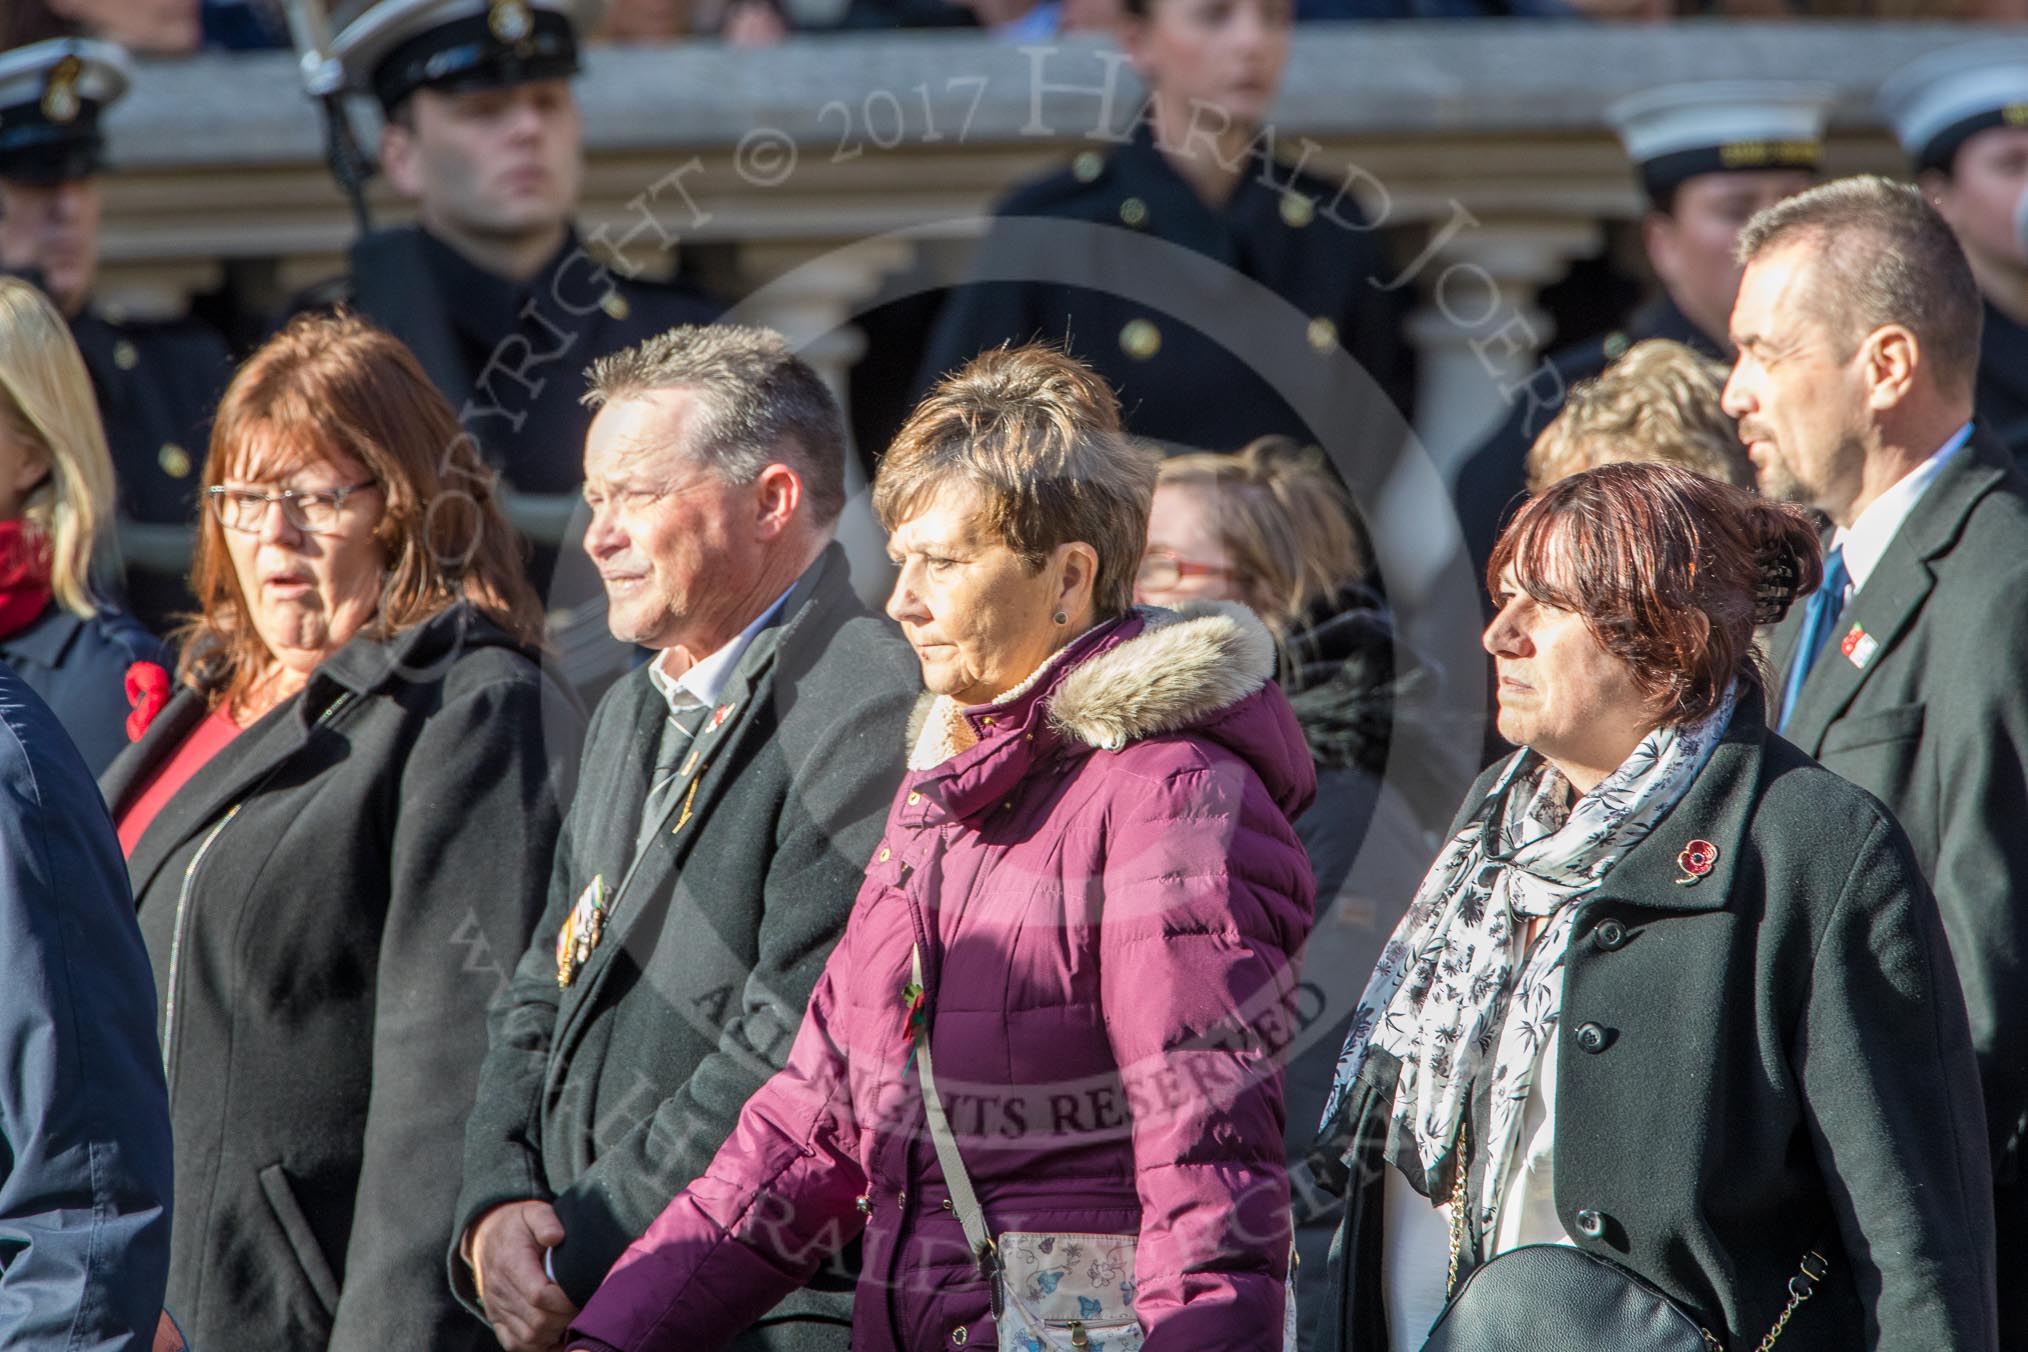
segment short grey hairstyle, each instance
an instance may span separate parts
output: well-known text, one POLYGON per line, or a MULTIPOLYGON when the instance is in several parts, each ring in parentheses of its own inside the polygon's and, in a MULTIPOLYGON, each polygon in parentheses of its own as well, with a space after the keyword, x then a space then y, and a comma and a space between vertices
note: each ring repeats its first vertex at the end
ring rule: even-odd
POLYGON ((696 394, 703 413, 686 450, 731 483, 751 483, 769 463, 787 463, 799 473, 814 521, 828 527, 843 510, 846 433, 841 408, 825 383, 777 331, 751 325, 682 325, 594 361, 583 402, 594 409, 659 390, 684 389, 696 394))
POLYGON ((1891 323, 1910 330, 1939 387, 1953 394, 1971 394, 1978 369, 1984 306, 1966 256, 1947 223, 1916 187, 1869 174, 1824 183, 1759 212, 1742 230, 1737 247, 1741 264, 1790 246, 1809 248, 1812 269, 1805 302, 1830 331, 1847 338, 1852 352, 1866 336, 1891 323))

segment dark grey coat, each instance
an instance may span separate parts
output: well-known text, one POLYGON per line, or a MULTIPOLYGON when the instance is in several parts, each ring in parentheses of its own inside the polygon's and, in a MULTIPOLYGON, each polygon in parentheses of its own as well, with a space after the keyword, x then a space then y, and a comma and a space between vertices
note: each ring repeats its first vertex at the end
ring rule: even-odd
MULTIPOLYGON (((462 1131, 485 1045, 485 1009, 537 918, 583 718, 574 701, 496 628, 462 603, 384 644, 362 635, 317 666, 305 691, 238 735, 182 787, 142 835, 127 863, 158 987, 176 1153, 176 1215, 167 1298, 195 1348, 350 1352, 491 1347, 443 1286, 439 1260, 450 1233, 462 1131)), ((106 773, 101 788, 119 811, 205 715, 204 701, 186 688, 106 773)))
MULTIPOLYGON (((579 799, 564 827, 547 909, 533 942, 491 1015, 491 1043, 467 1137, 457 1234, 503 1201, 550 1199, 567 1233, 553 1257, 557 1282, 582 1307, 628 1244, 708 1165, 750 1096, 784 1061, 816 980, 842 929, 901 774, 903 731, 921 680, 915 657, 890 624, 866 611, 852 594, 844 552, 834 544, 800 579, 780 611, 742 656, 720 701, 732 712, 698 742, 704 758, 687 820, 674 808, 637 866, 633 863, 649 768, 668 704, 640 668, 611 689, 596 709, 585 748, 579 799), (617 891, 604 940, 569 988, 559 989, 554 937, 595 874, 617 891)), ((779 1306, 745 1345, 798 1350, 844 1348, 850 1321, 849 1281, 831 1282, 828 1294, 806 1289, 779 1306)), ((476 1312, 470 1269, 453 1248, 452 1284, 476 1312)))
MULTIPOLYGON (((1742 699, 1729 730, 1681 803, 1580 902, 1564 972, 1554 1154, 1556 1205, 1564 1229, 1583 1248, 1623 1264, 1686 1306, 1731 1349, 1754 1347, 1775 1321, 1804 1250, 1829 1238, 1830 1275, 1783 1335, 1780 1352, 1992 1352, 1994 1287, 1989 1171, 1975 1060, 1944 930, 1903 834, 1879 804, 1766 731, 1758 695, 1742 699), (1715 868, 1688 887, 1676 855, 1697 838, 1718 846, 1715 868)), ((1333 1175, 1349 1195, 1346 1219, 1333 1250, 1334 1290, 1320 1347, 1375 1352, 1388 1347, 1381 1283, 1386 1118, 1398 1064, 1376 1053, 1313 1161, 1322 1169, 1356 1141, 1355 1167, 1333 1175)), ((1454 832, 1491 790, 1497 766, 1475 785, 1454 832)))
MULTIPOLYGON (((1838 633, 1808 677, 1784 735, 1823 765, 1880 797, 1906 830, 1916 862, 1934 889, 1964 989, 1985 1096, 1995 1174, 2016 1196, 2002 1200, 2002 1211, 2018 1211, 2018 1156, 2028 1100, 2028 904, 2028 624, 2028 486, 2005 449, 1981 427, 1920 498, 1864 586, 1852 596, 1838 622, 1838 633), (1837 645, 1856 624, 1878 647, 1861 667, 1837 645)), ((1771 651, 1786 680, 1806 607, 1798 603, 1774 637, 1771 651)))

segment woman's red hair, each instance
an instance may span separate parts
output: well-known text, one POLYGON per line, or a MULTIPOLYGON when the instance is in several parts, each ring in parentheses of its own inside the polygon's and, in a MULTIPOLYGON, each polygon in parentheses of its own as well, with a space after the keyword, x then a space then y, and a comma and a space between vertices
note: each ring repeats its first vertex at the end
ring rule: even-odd
POLYGON ((1799 510, 1676 466, 1659 463, 1613 463, 1561 479, 1525 504, 1499 539, 1489 562, 1486 585, 1497 594, 1510 565, 1517 585, 1535 601, 1579 614, 1605 650, 1625 663, 1652 713, 1668 724, 1696 721, 1714 711, 1733 678, 1765 687, 1768 679, 1753 639, 1755 625, 1776 622, 1796 597, 1814 590, 1822 580, 1821 548, 1815 525, 1799 510))

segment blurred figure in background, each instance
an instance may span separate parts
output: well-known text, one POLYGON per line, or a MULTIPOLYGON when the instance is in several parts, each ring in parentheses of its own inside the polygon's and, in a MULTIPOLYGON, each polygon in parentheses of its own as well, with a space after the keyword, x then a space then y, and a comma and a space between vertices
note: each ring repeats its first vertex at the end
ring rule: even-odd
POLYGON ((1665 87, 1623 100, 1607 112, 1636 166, 1649 207, 1642 226, 1645 252, 1662 291, 1630 317, 1621 332, 1551 354, 1511 398, 1511 413, 1458 469, 1455 503, 1475 576, 1482 575, 1498 532, 1523 491, 1528 449, 1561 407, 1571 385, 1598 374, 1644 338, 1667 337, 1716 359, 1728 355, 1727 322, 1741 271, 1733 252, 1738 232, 1755 212, 1811 185, 1821 158, 1821 141, 1831 90, 1814 86, 1772 82, 1720 82, 1665 87))
POLYGON ((1624 461, 1669 462, 1740 487, 1754 488, 1755 471, 1738 436, 1737 425, 1720 403, 1729 368, 1686 345, 1665 338, 1638 342, 1599 376, 1573 384, 1561 410, 1531 446, 1527 463, 1527 491, 1536 495, 1558 480, 1598 465, 1624 461))
POLYGON ((129 687, 167 692, 166 652, 153 635, 102 598, 117 551, 112 536, 115 477, 86 370, 62 318, 42 293, 19 279, 0 277, 0 657, 50 705, 96 777, 128 743, 129 687))
POLYGON ((1975 405, 1980 424, 2004 442, 2018 459, 2028 455, 2028 255, 2014 229, 2014 208, 2028 184, 2028 41, 1988 41, 1931 53, 1897 72, 1882 89, 1879 106, 1913 161, 1919 186, 1954 230, 1983 297, 1983 326, 1975 405))
POLYGON ((156 1332, 170 1259, 171 1128, 153 1023, 153 987, 114 830, 90 775, 47 706, 6 666, 0 665, 0 989, 0 1045, 7 1047, 6 1092, 0 1095, 0 1345, 12 1352, 145 1352, 156 1332))
MULTIPOLYGON (((717 308, 685 284, 606 269, 586 251, 573 222, 583 182, 581 117, 570 80, 579 70, 578 34, 597 25, 603 0, 380 0, 337 34, 332 46, 352 88, 375 96, 385 116, 379 158, 389 183, 417 208, 417 223, 372 232, 353 244, 349 276, 303 299, 305 304, 347 303, 406 343, 504 480, 510 516, 539 544, 530 577, 552 609, 575 608, 557 638, 566 675, 583 682, 626 662, 627 652, 607 638, 601 601, 589 579, 566 595, 547 597, 551 575, 581 479, 581 450, 593 414, 579 402, 587 363, 678 325, 710 321, 717 308), (589 639, 592 667, 581 665, 578 641, 589 639)), ((636 241, 627 266, 653 269, 652 241, 636 241)))
POLYGON ((1287 1140, 1297 1226, 1299 1301, 1305 1343, 1315 1324, 1336 1210, 1332 1200, 1306 1193, 1300 1162, 1312 1144, 1353 1010, 1332 1007, 1348 973, 1369 973, 1435 852, 1434 836, 1472 770, 1419 715, 1435 678, 1397 638, 1382 602, 1361 584, 1363 547, 1345 490, 1315 450, 1269 435, 1232 454, 1199 453, 1171 458, 1161 467, 1135 590, 1137 602, 1173 608, 1201 600, 1239 601, 1253 609, 1276 640, 1278 682, 1288 696, 1317 769, 1317 799, 1294 823, 1317 882, 1316 921, 1303 955, 1303 1026, 1286 1068, 1287 1140))
POLYGON ((1058 342, 1098 371, 1119 394, 1130 432, 1173 451, 1236 446, 1267 430, 1315 443, 1324 439, 1289 404, 1291 390, 1313 388, 1317 405, 1337 409, 1328 426, 1372 426, 1388 399, 1400 410, 1410 403, 1410 374, 1400 328, 1404 292, 1379 289, 1391 276, 1368 223, 1340 185, 1295 172, 1274 158, 1272 137, 1262 135, 1286 65, 1293 17, 1290 0, 1243 0, 1207 5, 1194 0, 1136 0, 1119 29, 1125 49, 1150 91, 1150 117, 1136 121, 1125 144, 1079 152, 1068 169, 1019 187, 996 208, 996 224, 981 244, 973 281, 952 292, 935 326, 917 384, 922 388, 991 347, 1040 339, 1058 342), (1128 287, 1170 297, 1181 291, 1219 307, 1215 325, 1197 328, 1124 291, 1128 287), (1343 350, 1371 377, 1387 400, 1344 388, 1327 358, 1343 350), (1039 237, 1024 217, 1082 224, 1072 242, 1039 237), (1180 271, 1167 251, 1142 243, 1142 235, 1201 255, 1203 273, 1180 271), (1229 270, 1267 289, 1273 297, 1234 302, 1229 270), (1080 274, 1092 279, 1080 286, 1055 279, 1080 274))
POLYGON ((208 505, 194 571, 201 612, 184 633, 177 692, 101 781, 119 828, 160 1003, 159 1032, 178 1153, 169 1303, 197 1348, 479 1351, 491 1341, 456 1303, 443 1277, 466 1122, 486 1042, 485 1008, 538 916, 583 723, 575 703, 537 665, 541 615, 485 470, 414 358, 393 339, 354 318, 296 320, 244 364, 223 398, 205 471, 208 505))
POLYGON ((197 471, 215 402, 231 371, 224 340, 208 327, 188 318, 137 320, 93 304, 100 259, 100 173, 105 145, 99 118, 128 88, 131 65, 121 48, 95 40, 55 39, 0 54, 0 268, 27 276, 48 292, 68 321, 92 379, 117 475, 121 515, 152 529, 127 530, 128 596, 133 609, 151 626, 164 627, 172 614, 188 608, 189 528, 197 516, 197 471))

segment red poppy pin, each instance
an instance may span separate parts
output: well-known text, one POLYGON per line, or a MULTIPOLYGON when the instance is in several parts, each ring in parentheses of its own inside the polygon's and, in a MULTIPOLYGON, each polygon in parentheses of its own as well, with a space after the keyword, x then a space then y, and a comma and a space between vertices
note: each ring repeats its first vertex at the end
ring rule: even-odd
POLYGON ((732 712, 735 706, 728 704, 717 707, 712 714, 711 727, 714 731, 721 727, 732 712))
POLYGON ((124 725, 130 741, 138 741, 169 699, 171 688, 170 676, 163 667, 151 661, 142 660, 131 663, 125 675, 125 693, 132 709, 124 725))
POLYGON ((1675 880, 1678 885, 1687 886, 1696 884, 1713 868, 1719 855, 1719 848, 1709 841, 1698 839, 1690 842, 1678 855, 1677 862, 1685 875, 1675 880))

